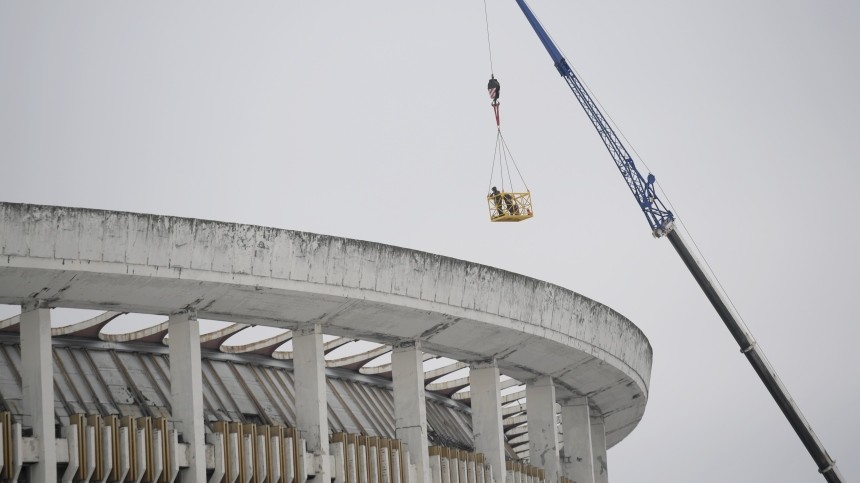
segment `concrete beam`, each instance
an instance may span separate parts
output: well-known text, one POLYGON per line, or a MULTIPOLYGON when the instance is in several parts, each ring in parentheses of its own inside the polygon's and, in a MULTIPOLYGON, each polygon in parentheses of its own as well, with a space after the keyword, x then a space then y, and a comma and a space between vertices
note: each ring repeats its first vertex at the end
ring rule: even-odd
POLYGON ((323 347, 324 354, 328 354, 338 348, 349 343, 357 341, 357 339, 348 337, 341 337, 334 339, 327 341, 329 342, 324 342, 323 347))
POLYGON ((170 341, 169 350, 170 355, 171 405, 176 428, 183 436, 184 441, 188 444, 187 456, 188 460, 188 468, 184 470, 182 481, 204 481, 206 477, 206 450, 204 424, 200 337, 199 323, 194 312, 182 312, 170 316, 167 323, 170 341))
POLYGON ((578 483, 595 483, 592 447, 590 413, 587 397, 566 400, 562 402, 562 418, 564 441, 564 448, 565 458, 562 465, 564 476, 578 483))
POLYGON ((20 315, 16 315, 0 321, 0 332, 11 332, 16 333, 20 331, 20 315))
POLYGON ((357 371, 366 364, 381 356, 391 352, 392 348, 387 345, 382 345, 380 346, 361 353, 337 359, 327 361, 327 367, 351 369, 357 371))
POLYGON ((124 314, 124 312, 119 312, 107 311, 97 316, 71 325, 52 329, 52 336, 92 337, 97 338, 101 329, 110 322, 116 318, 124 314))
POLYGON ((21 306, 20 331, 22 368, 23 406, 28 413, 24 415, 24 425, 32 428, 34 437, 39 441, 37 451, 38 461, 30 470, 30 481, 57 483, 57 460, 54 423, 54 391, 50 309, 38 302, 34 301, 21 306))
MULTIPOLYGON (((361 367, 358 371, 362 374, 378 375, 382 377, 386 377, 390 379, 392 371, 392 365, 389 363, 381 365, 372 367, 361 367)), ((432 354, 424 353, 423 358, 424 362, 425 361, 439 357, 432 354)))
POLYGON ((522 425, 526 425, 528 423, 528 419, 527 415, 520 415, 503 419, 502 424, 504 429, 506 433, 510 433, 511 428, 515 428, 522 425))
POLYGON ((449 396, 470 385, 470 381, 469 376, 450 381, 436 383, 432 383, 426 386, 426 390, 449 396))
POLYGON ((159 324, 136 331, 128 333, 106 334, 99 333, 98 337, 102 340, 109 342, 144 342, 161 343, 169 331, 169 320, 159 324))
POLYGON ((516 427, 505 432, 506 435, 509 439, 515 436, 529 433, 528 432, 528 424, 526 423, 516 427))
POLYGON ((527 403, 518 403, 511 406, 507 406, 502 409, 502 417, 509 417, 514 416, 527 411, 527 403))
POLYGON ((491 467, 497 483, 505 483, 506 472, 505 467, 505 451, 502 418, 499 370, 495 360, 478 363, 473 363, 470 370, 472 407, 472 425, 476 452, 484 454, 491 467))
POLYGON ((271 356, 276 350, 279 347, 291 339, 294 335, 288 330, 269 338, 241 345, 220 345, 220 351, 227 353, 235 353, 256 354, 266 356, 271 356))
POLYGON ((559 470, 559 450, 557 438, 555 403, 555 386, 551 377, 543 376, 526 384, 526 396, 528 407, 529 460, 531 465, 544 469, 546 481, 551 482, 558 482, 559 470))
POLYGON ((243 324, 233 324, 217 331, 216 331, 201 335, 201 348, 212 350, 220 350, 220 348, 224 342, 237 333, 251 326, 243 324))
MULTIPOLYGON (((508 379, 500 383, 500 389, 502 390, 521 385, 522 383, 514 379, 508 379)), ((464 391, 454 394, 452 397, 453 399, 466 402, 471 400, 471 396, 470 391, 464 391)), ((514 394, 522 394, 510 400, 511 395, 505 396, 502 397, 502 404, 503 404, 525 397, 525 391, 520 391, 514 394)))
POLYGON ((393 393, 395 409, 395 430, 397 438, 406 442, 411 460, 416 467, 417 483, 431 483, 428 451, 423 357, 418 341, 408 341, 395 345, 392 356, 393 393))
MULTIPOLYGON (((358 340, 353 338, 340 337, 323 343, 323 351, 325 356, 334 350, 342 346, 358 340)), ((276 351, 271 354, 273 358, 281 360, 293 360, 293 351, 276 351)))
POLYGON ((440 378, 464 368, 469 367, 469 364, 457 361, 454 363, 425 372, 425 384, 430 384, 440 378))
POLYGON ((514 438, 509 438, 508 443, 512 448, 517 448, 519 445, 528 443, 528 434, 524 433, 514 438))
POLYGON ((296 397, 297 427, 307 444, 307 450, 314 454, 317 462, 315 481, 328 482, 331 476, 329 453, 330 452, 326 380, 325 371, 326 363, 323 350, 323 336, 320 324, 316 323, 297 329, 293 333, 293 359, 296 384, 296 397))

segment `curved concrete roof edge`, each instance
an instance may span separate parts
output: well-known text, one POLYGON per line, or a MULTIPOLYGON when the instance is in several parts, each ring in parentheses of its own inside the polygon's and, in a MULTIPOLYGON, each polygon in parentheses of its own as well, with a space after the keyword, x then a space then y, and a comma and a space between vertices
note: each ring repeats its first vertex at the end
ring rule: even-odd
POLYGON ((49 299, 57 306, 115 309, 118 305, 136 312, 163 313, 188 307, 196 308, 202 317, 239 322, 264 319, 286 328, 318 321, 338 335, 354 335, 384 343, 403 338, 419 338, 436 353, 463 361, 496 356, 507 373, 521 380, 530 373, 552 375, 570 395, 587 394, 606 413, 616 415, 619 420, 606 430, 624 436, 640 421, 648 394, 652 356, 650 342, 634 324, 614 310, 562 287, 502 270, 452 258, 377 243, 257 226, 144 214, 20 204, 0 203, 0 301, 20 301, 30 297, 49 299), (13 288, 2 279, 26 272, 34 278, 33 285, 13 288), (265 310, 289 299, 293 320, 265 310), (141 293, 131 299, 110 288, 119 280, 141 293), (539 350, 534 355, 522 350, 525 343, 539 350), (470 339, 487 349, 477 353, 470 339), (640 398, 636 403, 624 403, 623 397, 640 398), (374 331, 360 322, 373 319, 374 331), (250 308, 251 302, 261 303, 261 308, 250 308))

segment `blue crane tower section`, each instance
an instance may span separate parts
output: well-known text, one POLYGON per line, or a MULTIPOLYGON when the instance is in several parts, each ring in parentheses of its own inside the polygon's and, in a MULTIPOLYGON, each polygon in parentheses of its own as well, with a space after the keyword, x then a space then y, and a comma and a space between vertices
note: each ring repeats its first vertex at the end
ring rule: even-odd
POLYGON ((635 166, 629 154, 559 50, 527 5, 524 0, 516 1, 551 57, 557 70, 566 81, 595 127, 647 219, 655 237, 667 237, 737 342, 742 352, 748 360, 812 457, 820 472, 829 483, 844 483, 844 479, 830 456, 771 365, 717 281, 707 271, 679 231, 674 229, 674 216, 656 196, 654 188, 654 176, 650 174, 644 179, 635 166))
POLYGON ((655 177, 651 174, 644 178, 635 165, 631 157, 608 122, 596 105, 566 60, 532 12, 523 0, 516 1, 551 57, 559 73, 563 77, 589 117, 642 210, 655 236, 660 237, 669 233, 673 227, 674 216, 656 195, 654 187, 655 177))

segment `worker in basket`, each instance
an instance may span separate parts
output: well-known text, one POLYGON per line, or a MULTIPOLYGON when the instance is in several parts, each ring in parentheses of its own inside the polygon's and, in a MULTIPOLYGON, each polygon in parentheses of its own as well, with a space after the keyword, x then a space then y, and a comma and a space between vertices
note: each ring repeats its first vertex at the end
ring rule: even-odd
POLYGON ((504 201, 506 205, 508 213, 511 215, 515 215, 519 214, 519 208, 513 196, 509 193, 505 193, 503 196, 504 201))
POLYGON ((497 215, 493 218, 503 216, 505 213, 505 206, 503 197, 502 193, 497 190, 496 186, 491 187, 491 196, 495 205, 497 215))
POLYGON ((491 196, 495 205, 496 210, 498 214, 497 216, 503 216, 507 214, 514 215, 519 214, 519 208, 515 199, 510 193, 499 192, 494 185, 491 189, 491 196))

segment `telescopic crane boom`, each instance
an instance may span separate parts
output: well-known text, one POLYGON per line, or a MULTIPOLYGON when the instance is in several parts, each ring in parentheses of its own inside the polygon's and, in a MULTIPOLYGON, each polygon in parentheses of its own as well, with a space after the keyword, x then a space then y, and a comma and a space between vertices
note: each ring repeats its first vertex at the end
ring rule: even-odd
POLYGON ((685 240, 675 228, 673 215, 656 196, 654 185, 655 177, 650 173, 644 179, 626 149, 564 57, 535 16, 524 0, 515 0, 519 6, 552 59, 558 72, 567 83, 593 124, 649 223, 655 237, 667 236, 673 246, 733 336, 750 363, 792 426, 827 481, 831 483, 845 483, 842 475, 770 364, 724 293, 706 271, 685 240))

